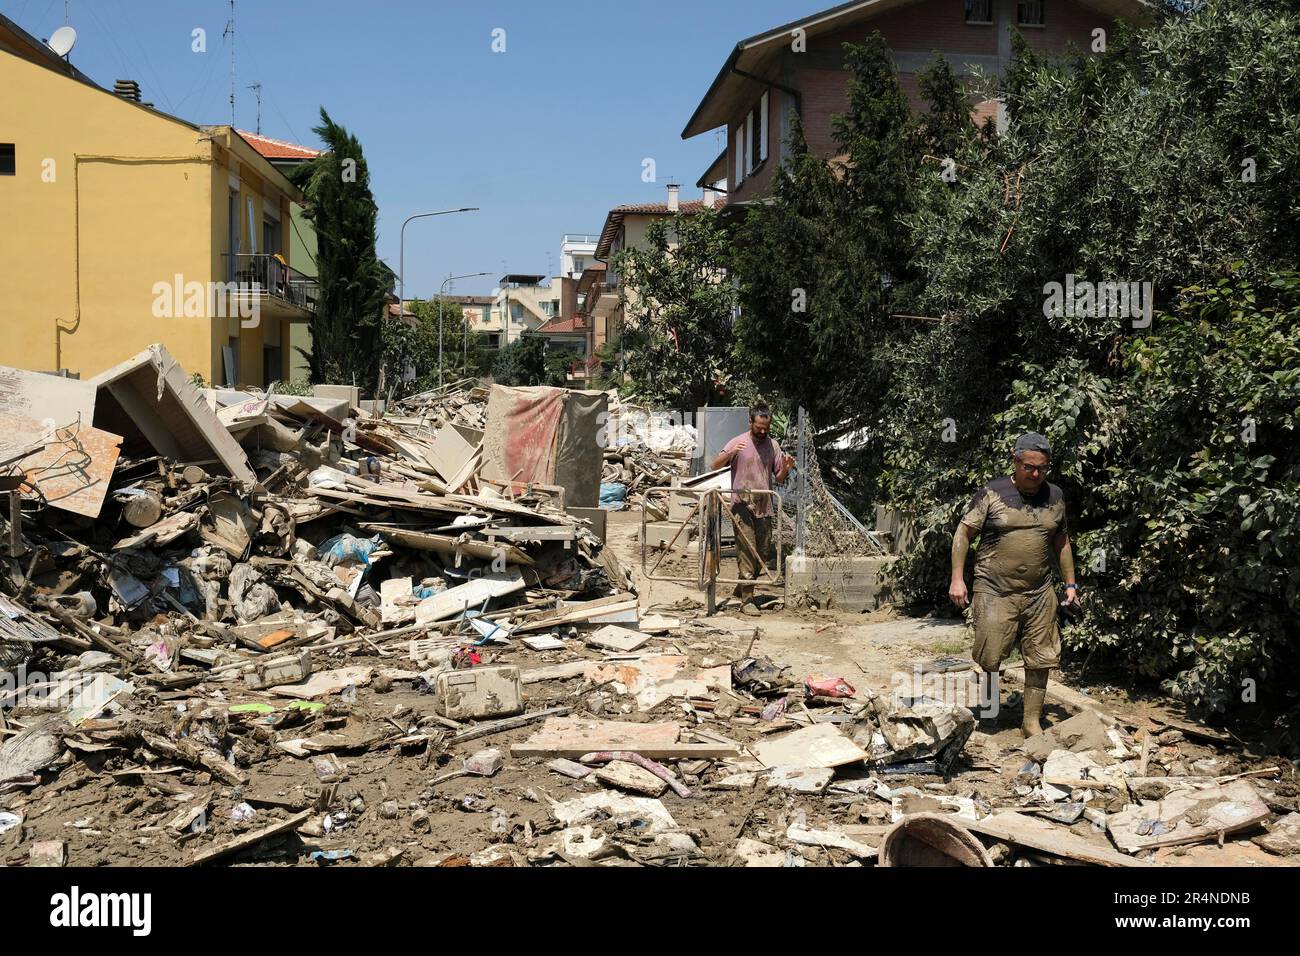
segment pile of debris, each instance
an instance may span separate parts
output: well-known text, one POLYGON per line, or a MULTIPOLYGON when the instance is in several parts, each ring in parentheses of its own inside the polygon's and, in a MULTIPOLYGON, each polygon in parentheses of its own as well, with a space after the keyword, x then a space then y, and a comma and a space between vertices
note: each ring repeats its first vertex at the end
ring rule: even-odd
MULTIPOLYGON (((641 612, 631 578, 605 543, 596 497, 605 458, 590 425, 607 409, 604 393, 492 388, 425 395, 380 417, 344 387, 305 397, 199 391, 158 346, 87 383, 0 368, 11 501, 0 592, 0 865, 200 864, 254 859, 288 865, 920 865, 1142 864, 1174 847, 1254 832, 1275 813, 1294 810, 1294 794, 1255 785, 1278 768, 1240 772, 1194 750, 1174 727, 1140 729, 1105 715, 1087 698, 1052 683, 1048 698, 1078 712, 1023 747, 1001 753, 945 688, 899 687, 888 698, 853 686, 840 674, 798 674, 754 650, 762 636, 753 621, 700 617, 690 602, 641 612)), ((1256 839, 1271 854, 1298 849, 1294 812, 1256 839)))
POLYGON ((669 487, 690 473, 692 458, 697 454, 698 436, 695 426, 677 421, 678 416, 671 413, 657 412, 627 403, 618 403, 617 393, 611 393, 611 409, 604 454, 604 468, 602 482, 602 501, 615 508, 643 503, 644 490, 655 487, 669 487))

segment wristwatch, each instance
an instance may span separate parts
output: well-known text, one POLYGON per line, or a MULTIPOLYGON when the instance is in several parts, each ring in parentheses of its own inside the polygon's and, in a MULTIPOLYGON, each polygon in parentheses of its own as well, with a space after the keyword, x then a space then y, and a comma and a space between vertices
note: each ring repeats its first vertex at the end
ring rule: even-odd
POLYGON ((1077 591, 1078 587, 1077 583, 1070 583, 1065 585, 1065 590, 1072 590, 1072 589, 1077 591))

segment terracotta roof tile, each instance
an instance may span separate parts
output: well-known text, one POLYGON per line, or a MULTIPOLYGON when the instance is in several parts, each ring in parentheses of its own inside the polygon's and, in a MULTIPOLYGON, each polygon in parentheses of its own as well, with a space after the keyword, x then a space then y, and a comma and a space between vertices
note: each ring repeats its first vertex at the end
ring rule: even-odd
POLYGON ((239 134, 260 154, 267 159, 311 159, 321 155, 321 150, 314 149, 260 135, 249 131, 239 130, 239 134))

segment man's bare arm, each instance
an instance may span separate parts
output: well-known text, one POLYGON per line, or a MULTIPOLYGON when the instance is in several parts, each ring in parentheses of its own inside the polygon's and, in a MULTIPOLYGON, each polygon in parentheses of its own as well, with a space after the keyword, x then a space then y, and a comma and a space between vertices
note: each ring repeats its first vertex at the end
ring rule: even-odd
POLYGON ((951 568, 949 598, 959 608, 964 608, 970 601, 964 578, 964 568, 971 541, 971 530, 965 523, 959 523, 953 537, 951 549, 951 568))
MULTIPOLYGON (((1055 537, 1053 541, 1054 548, 1057 555, 1062 580, 1068 586, 1076 584, 1076 573, 1071 543, 1068 534, 1060 531, 1055 537)), ((1067 599, 1077 599, 1077 588, 1067 587, 1067 599)))

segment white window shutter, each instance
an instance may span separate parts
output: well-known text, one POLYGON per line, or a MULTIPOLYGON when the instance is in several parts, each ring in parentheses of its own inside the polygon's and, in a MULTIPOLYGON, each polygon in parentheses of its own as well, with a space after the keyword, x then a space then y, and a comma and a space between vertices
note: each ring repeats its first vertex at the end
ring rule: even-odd
POLYGON ((756 165, 756 159, 754 147, 754 112, 752 108, 746 120, 746 133, 745 137, 746 145, 746 169, 747 175, 751 175, 756 165))
POLYGON ((745 163, 744 126, 742 125, 736 130, 734 151, 735 155, 736 179, 736 184, 739 185, 744 182, 745 176, 745 163))
POLYGON ((759 140, 760 146, 759 162, 766 161, 768 157, 769 111, 769 93, 765 91, 760 102, 760 136, 759 140))

